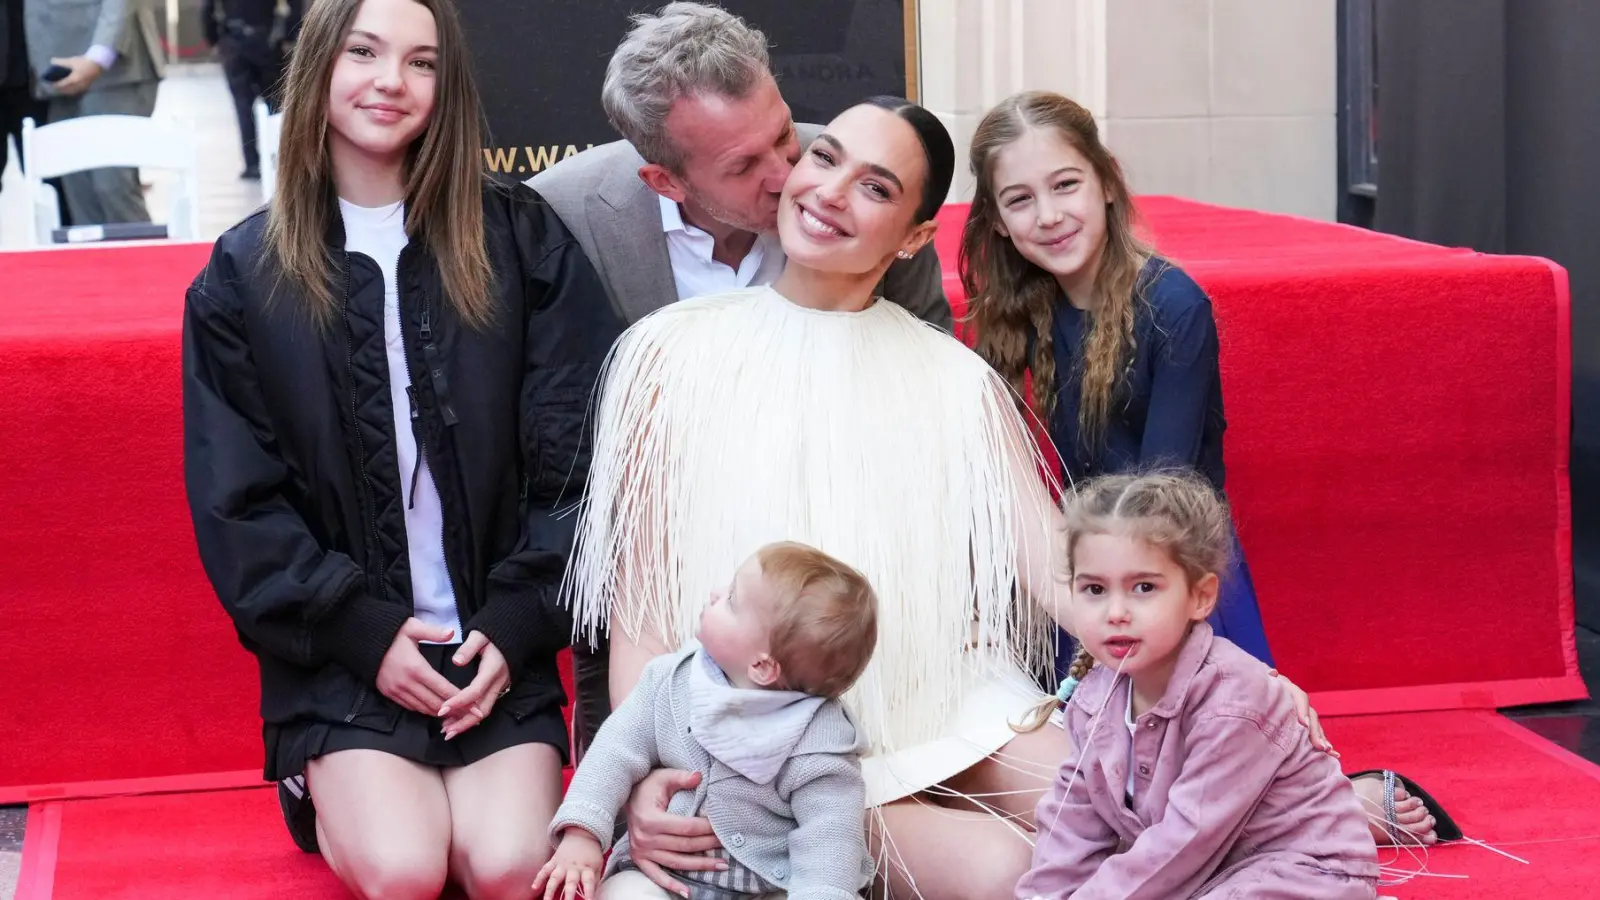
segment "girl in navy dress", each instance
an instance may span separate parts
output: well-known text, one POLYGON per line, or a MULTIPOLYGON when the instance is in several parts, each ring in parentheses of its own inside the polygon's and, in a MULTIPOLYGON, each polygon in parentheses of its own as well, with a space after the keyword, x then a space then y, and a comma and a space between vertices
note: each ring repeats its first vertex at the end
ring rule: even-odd
MULTIPOLYGON (((1071 480, 1166 467, 1193 468, 1220 492, 1224 485, 1223 437, 1225 421, 1218 362, 1218 335, 1209 299, 1189 276, 1134 237, 1132 196, 1116 160, 1101 142, 1092 114, 1068 98, 1048 92, 1027 92, 1008 98, 988 113, 976 130, 969 157, 977 188, 962 239, 960 269, 978 339, 977 350, 1043 417, 1071 480)), ((1410 780, 1382 770, 1352 775, 1379 843, 1428 843, 1460 834, 1438 806, 1410 780)), ((1236 538, 1216 609, 1208 619, 1214 631, 1266 663, 1272 663, 1252 583, 1236 538)))
MULTIPOLYGON (((1218 363, 1218 336, 1209 298, 1187 274, 1140 242, 1132 232, 1132 198, 1117 162, 1099 141, 1091 115, 1071 100, 1044 91, 1012 96, 986 115, 975 136, 970 158, 979 185, 962 241, 961 269, 979 339, 978 351, 1020 391, 1024 391, 1024 373, 1032 373, 1031 403, 1046 422, 1071 480, 1162 467, 1195 468, 1220 492, 1224 486, 1223 436, 1225 421, 1218 363)), ((1248 570, 1236 543, 1223 595, 1210 621, 1214 630, 1268 664, 1272 662, 1248 570)))

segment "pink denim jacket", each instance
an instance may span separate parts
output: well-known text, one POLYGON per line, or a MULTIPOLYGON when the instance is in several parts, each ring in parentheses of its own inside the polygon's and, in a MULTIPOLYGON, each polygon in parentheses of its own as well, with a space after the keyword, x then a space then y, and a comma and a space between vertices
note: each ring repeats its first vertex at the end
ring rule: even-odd
POLYGON ((1256 896, 1262 892, 1313 900, 1374 898, 1378 869, 1375 846, 1358 799, 1333 758, 1313 747, 1286 691, 1269 677, 1265 666, 1200 622, 1190 631, 1161 702, 1136 720, 1133 739, 1134 801, 1126 803, 1130 739, 1125 720, 1131 681, 1098 664, 1076 689, 1066 709, 1066 726, 1079 753, 1067 761, 1037 810, 1038 835, 1032 867, 1016 888, 1017 900, 1090 900, 1096 898, 1168 900, 1200 896, 1256 896), (1098 724, 1090 735, 1090 721, 1103 708, 1098 724))

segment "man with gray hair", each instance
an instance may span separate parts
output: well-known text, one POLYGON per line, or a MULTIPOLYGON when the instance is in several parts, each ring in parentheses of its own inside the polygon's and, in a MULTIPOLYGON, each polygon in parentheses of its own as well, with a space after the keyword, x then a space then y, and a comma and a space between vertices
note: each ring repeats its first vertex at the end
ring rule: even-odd
MULTIPOLYGON (((597 269, 618 312, 630 323, 674 301, 770 283, 782 272, 785 258, 775 231, 780 193, 802 150, 822 132, 820 126, 794 123, 771 72, 766 36, 740 18, 714 5, 673 1, 653 15, 638 15, 608 64, 602 98, 609 120, 625 139, 586 150, 527 181, 558 213, 597 269)), ((939 262, 931 243, 914 257, 890 267, 878 293, 931 323, 950 331, 953 317, 943 290, 939 262)), ((578 699, 574 711, 574 750, 579 755, 609 711, 607 648, 574 647, 578 699)))
MULTIPOLYGON (((820 134, 820 126, 794 123, 771 72, 766 36, 740 18, 714 5, 673 1, 653 15, 638 15, 609 62, 601 98, 609 120, 625 139, 589 149, 537 175, 528 181, 552 206, 578 240, 603 279, 614 305, 629 323, 676 300, 771 283, 783 269, 784 256, 775 231, 780 192, 802 149, 820 134)), ((932 244, 921 253, 890 268, 879 293, 946 331, 953 323, 932 244)))
MULTIPOLYGON (((528 180, 571 230, 601 276, 614 306, 629 324, 677 300, 772 283, 782 271, 785 257, 775 232, 780 193, 803 148, 821 133, 820 125, 796 124, 772 74, 766 35, 731 13, 709 3, 671 2, 654 14, 638 15, 608 64, 601 98, 609 119, 624 139, 579 153, 528 180)), ((923 251, 890 267, 877 293, 933 324, 950 331, 953 317, 943 290, 939 262, 931 242, 923 251)), ((577 693, 574 705, 574 758, 580 756, 610 710, 608 647, 573 646, 577 693)), ((694 853, 718 846, 708 831, 674 832, 671 823, 641 834, 636 820, 633 837, 642 870, 665 888, 670 884, 652 860, 652 848, 694 853)), ((666 796, 686 786, 663 780, 654 784, 666 796)), ((689 868, 705 868, 714 858, 678 859, 689 868)))

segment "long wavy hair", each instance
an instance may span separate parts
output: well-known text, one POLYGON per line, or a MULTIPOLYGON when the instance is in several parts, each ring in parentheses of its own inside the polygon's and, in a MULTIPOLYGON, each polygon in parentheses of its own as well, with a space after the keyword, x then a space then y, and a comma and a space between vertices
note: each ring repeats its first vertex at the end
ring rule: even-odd
MULTIPOLYGON (((452 0, 415 0, 434 14, 438 35, 435 97, 429 124, 406 152, 404 192, 407 238, 426 247, 440 269, 447 302, 469 326, 482 328, 492 320, 492 276, 485 244, 482 190, 485 182, 479 97, 463 32, 452 0)), ((285 292, 302 300, 306 313, 320 325, 328 326, 339 310, 331 282, 335 266, 325 237, 338 212, 328 140, 329 93, 332 71, 363 0, 316 0, 306 13, 284 81, 284 115, 278 162, 278 188, 268 211, 267 253, 280 279, 272 294, 275 301, 285 292)))
POLYGON ((1135 208, 1121 167, 1102 142, 1092 114, 1071 99, 1052 92, 1033 91, 1013 95, 987 113, 976 129, 970 152, 970 166, 976 180, 975 195, 963 234, 959 257, 960 276, 969 300, 969 319, 977 332, 977 351, 1024 397, 1025 376, 1032 373, 1031 407, 1047 418, 1055 406, 1057 385, 1051 323, 1061 289, 1052 275, 1025 259, 1000 231, 1001 220, 993 174, 999 152, 1033 129, 1051 129, 1089 161, 1106 200, 1106 229, 1088 315, 1090 325, 1079 355, 1083 378, 1079 415, 1080 435, 1092 447, 1102 439, 1122 374, 1133 357, 1135 346, 1134 316, 1142 299, 1141 270, 1153 251, 1134 235, 1135 208))

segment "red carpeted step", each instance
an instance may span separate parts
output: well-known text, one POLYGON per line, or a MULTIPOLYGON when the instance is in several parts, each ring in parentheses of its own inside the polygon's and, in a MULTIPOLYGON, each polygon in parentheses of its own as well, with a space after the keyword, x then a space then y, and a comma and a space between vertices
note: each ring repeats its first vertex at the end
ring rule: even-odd
MULTIPOLYGON (((1142 198, 1149 225, 1161 249, 1188 267, 1217 303, 1229 416, 1229 485, 1278 664, 1331 712, 1550 701, 1583 695, 1573 652, 1566 463, 1570 398, 1565 276, 1536 260, 1481 256, 1333 225, 1160 198, 1142 198)), ((21 686, 0 698, 0 721, 12 726, 0 744, 0 803, 37 797, 28 786, 250 770, 261 762, 256 673, 212 595, 196 558, 182 483, 179 339, 184 291, 210 252, 205 244, 0 253, 0 576, 5 602, 0 639, 21 686)), ((940 252, 948 274, 965 207, 941 214, 940 252)))
MULTIPOLYGON (((1423 878, 1384 891, 1406 900, 1503 900, 1509 898, 1588 900, 1600 878, 1600 768, 1574 757, 1492 713, 1452 712, 1345 718, 1330 723, 1329 731, 1348 771, 1387 765, 1414 779, 1450 809, 1468 836, 1486 840, 1527 861, 1527 866, 1473 845, 1433 848, 1426 861, 1431 872, 1467 878, 1423 878)), ((319 859, 296 851, 283 829, 274 793, 266 788, 221 792, 60 802, 35 808, 30 820, 19 900, 120 900, 126 898, 265 900, 291 896, 308 900, 333 900, 344 896, 319 859)), ((1387 850, 1381 860, 1388 866, 1419 868, 1408 858, 1387 850)))
MULTIPOLYGON (((284 827, 273 787, 236 790, 54 802, 31 807, 17 900, 141 900, 157 896, 167 900, 197 900, 226 897, 230 900, 277 900, 286 896, 304 900, 344 900, 349 897, 319 855, 305 854, 293 845, 284 827)), ((450 900, 461 900, 462 895, 452 890, 444 896, 450 900)), ((571 770, 563 771, 563 786, 570 782, 571 770)))
MULTIPOLYGON (((0 698, 0 721, 8 724, 0 745, 0 787, 258 769, 262 753, 254 661, 241 649, 199 566, 183 487, 179 340, 185 289, 209 256, 209 246, 184 244, 0 254, 0 417, 9 424, 0 428, 0 572, 6 610, 0 628, 6 671, 24 671, 29 700, 0 698)), ((19 800, 0 791, 0 803, 19 800)))
MULTIPOLYGON (((1158 251, 1182 265, 1211 296, 1218 321, 1227 412, 1228 489, 1259 598, 1263 621, 1277 665, 1311 692, 1323 713, 1361 713, 1466 707, 1488 708, 1584 697, 1574 651, 1567 458, 1570 424, 1570 340, 1566 272, 1541 259, 1476 254, 1329 223, 1206 205, 1169 197, 1142 197, 1144 223, 1158 251), (1514 571, 1514 600, 1500 587, 1514 571)), ((937 242, 949 276, 968 209, 952 203, 941 212, 937 242)), ((966 310, 959 281, 945 281, 959 318, 966 310)))
MULTIPOLYGON (((1446 712, 1340 718, 1324 722, 1346 772, 1388 767, 1411 778, 1448 809, 1467 837, 1482 840, 1526 861, 1526 865, 1477 846, 1459 845, 1432 848, 1425 856, 1427 870, 1437 875, 1467 878, 1418 877, 1409 883, 1382 891, 1403 899, 1474 900, 1593 898, 1600 880, 1600 767, 1561 749, 1498 714, 1486 711, 1446 712)), ((1412 855, 1387 849, 1380 855, 1383 865, 1415 872, 1422 867, 1412 855)))
MULTIPOLYGON (((59 826, 52 878, 44 879, 33 867, 49 863, 26 853, 17 900, 112 900, 157 897, 178 900, 225 897, 234 900, 273 900, 290 896, 304 900, 345 900, 349 897, 320 856, 302 853, 291 843, 279 813, 275 789, 257 788, 219 792, 73 801, 56 804, 59 826)), ((48 814, 35 807, 25 840, 30 843, 48 839, 48 814)))

